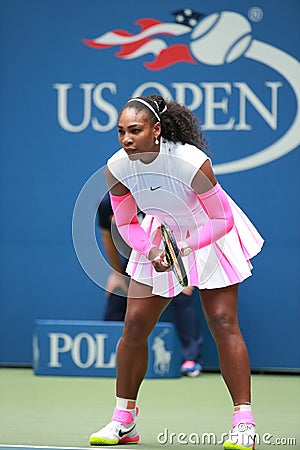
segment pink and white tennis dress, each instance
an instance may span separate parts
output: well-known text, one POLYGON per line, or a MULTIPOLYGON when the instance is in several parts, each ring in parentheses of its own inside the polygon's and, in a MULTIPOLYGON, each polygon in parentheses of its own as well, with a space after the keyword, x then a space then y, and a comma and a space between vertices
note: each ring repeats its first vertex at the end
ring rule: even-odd
MULTIPOLYGON (((159 227, 163 221, 167 222, 171 228, 178 243, 197 232, 209 219, 199 201, 197 195, 191 187, 192 180, 199 169, 208 158, 206 154, 194 146, 187 144, 174 143, 161 139, 160 151, 157 156, 152 162, 147 164, 139 160, 131 161, 122 148, 114 154, 108 161, 107 165, 112 175, 129 189, 138 206, 146 215, 141 225, 154 245, 163 248, 159 227)), ((261 250, 264 240, 247 217, 232 199, 228 196, 234 219, 234 226, 226 235, 210 245, 192 252, 187 256, 183 258, 188 277, 189 285, 204 289, 219 288, 238 283, 250 276, 252 267, 250 260, 261 250)), ((139 252, 133 249, 127 266, 127 273, 136 281, 152 286, 152 293, 165 297, 173 297, 181 292, 182 288, 172 271, 160 273, 156 272, 151 262, 139 252)))

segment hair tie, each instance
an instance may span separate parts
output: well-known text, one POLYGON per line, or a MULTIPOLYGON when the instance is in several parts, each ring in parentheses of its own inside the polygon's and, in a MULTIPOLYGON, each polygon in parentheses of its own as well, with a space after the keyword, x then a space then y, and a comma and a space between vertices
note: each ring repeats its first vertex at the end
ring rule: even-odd
POLYGON ((152 101, 155 103, 155 104, 157 108, 157 109, 159 113, 159 106, 157 101, 155 100, 152 101))

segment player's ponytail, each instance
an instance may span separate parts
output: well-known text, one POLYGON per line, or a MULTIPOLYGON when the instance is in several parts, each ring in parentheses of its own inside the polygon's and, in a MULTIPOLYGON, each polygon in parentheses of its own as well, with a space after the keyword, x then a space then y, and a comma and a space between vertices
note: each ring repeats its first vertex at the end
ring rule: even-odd
POLYGON ((194 145, 204 151, 208 151, 208 147, 206 139, 202 132, 199 118, 190 110, 187 107, 172 100, 167 100, 158 95, 152 95, 144 98, 151 102, 151 105, 157 104, 156 110, 159 115, 162 129, 161 134, 162 137, 175 143, 180 142, 184 144, 186 143, 194 145))

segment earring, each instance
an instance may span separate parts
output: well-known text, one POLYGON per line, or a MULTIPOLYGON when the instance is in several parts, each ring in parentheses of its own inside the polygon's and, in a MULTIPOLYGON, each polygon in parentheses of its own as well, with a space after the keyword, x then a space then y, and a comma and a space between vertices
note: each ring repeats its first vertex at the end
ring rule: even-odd
POLYGON ((155 143, 156 145, 159 144, 159 141, 157 137, 156 136, 155 143))

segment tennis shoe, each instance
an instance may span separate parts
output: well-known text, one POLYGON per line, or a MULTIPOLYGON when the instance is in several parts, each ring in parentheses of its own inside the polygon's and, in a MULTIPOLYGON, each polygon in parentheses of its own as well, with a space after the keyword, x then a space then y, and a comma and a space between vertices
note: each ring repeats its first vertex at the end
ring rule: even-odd
POLYGON ((202 372, 202 368, 200 364, 194 361, 186 361, 182 364, 181 369, 181 371, 182 375, 192 377, 198 377, 202 372))
POLYGON ((225 450, 254 450, 255 448, 256 430, 254 425, 252 424, 239 423, 234 427, 230 433, 229 439, 224 442, 223 446, 225 450))
MULTIPOLYGON (((89 441, 91 445, 106 445, 129 444, 135 444, 139 442, 139 436, 136 425, 135 418, 130 411, 122 410, 115 408, 112 420, 109 424, 104 427, 97 432, 91 434, 89 441)), ((136 407, 136 416, 139 410, 136 407)))

